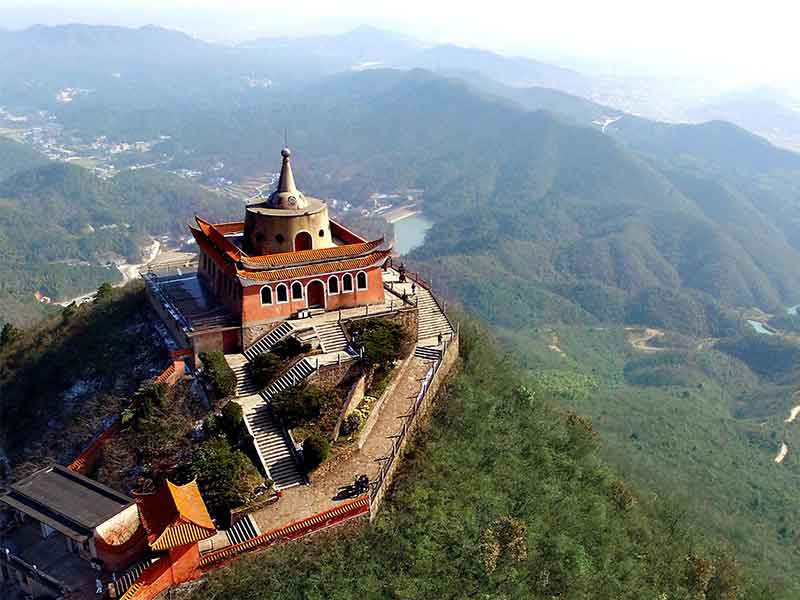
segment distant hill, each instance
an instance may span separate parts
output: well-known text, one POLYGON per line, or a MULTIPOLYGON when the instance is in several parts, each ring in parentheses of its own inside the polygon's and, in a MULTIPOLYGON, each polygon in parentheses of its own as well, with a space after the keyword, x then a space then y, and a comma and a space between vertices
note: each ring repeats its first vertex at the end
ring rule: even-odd
POLYGON ((713 120, 726 120, 787 146, 800 149, 800 112, 797 101, 773 89, 761 87, 758 88, 734 92, 711 98, 687 110, 687 117, 702 121, 713 120))
MULTIPOLYGON (((439 281, 459 286, 459 295, 469 301, 485 297, 484 314, 509 324, 555 318, 574 319, 593 309, 576 298, 566 303, 555 300, 572 284, 587 280, 625 293, 625 314, 634 322, 672 315, 697 315, 683 324, 697 334, 730 327, 721 305, 776 308, 800 296, 800 277, 793 266, 800 255, 787 216, 797 209, 787 196, 756 194, 756 176, 780 179, 787 188, 799 164, 797 155, 780 150, 732 125, 669 126, 623 115, 606 133, 572 124, 550 113, 524 110, 517 101, 503 100, 459 80, 441 78, 424 71, 373 71, 340 76, 297 93, 326 98, 296 135, 309 173, 321 164, 335 182, 347 173, 345 187, 361 181, 374 188, 379 173, 381 186, 410 185, 425 187, 430 202, 425 206, 437 223, 426 246, 414 256, 442 275, 439 281), (511 303, 491 301, 498 284, 516 299, 511 303), (636 309, 647 296, 648 311, 636 309), (748 167, 747 155, 754 156, 755 167, 748 167)), ((558 95, 542 94, 554 109, 558 95)), ((580 108, 580 101, 567 97, 573 107, 580 108)))
POLYGON ((29 147, 25 145, 6 138, 0 137, 0 181, 19 172, 33 168, 47 163, 48 159, 29 147))
POLYGON ((186 225, 197 211, 222 220, 238 214, 239 203, 225 200, 173 175, 147 169, 126 172, 111 180, 100 180, 91 172, 73 165, 50 163, 43 166, 19 172, 0 182, 0 320, 28 321, 38 312, 24 307, 30 304, 36 291, 57 300, 91 291, 104 281, 115 281, 121 278, 116 270, 104 266, 108 261, 136 263, 140 258, 142 247, 150 235, 185 235, 186 225))
POLYGON ((300 37, 265 37, 240 43, 238 48, 263 50, 277 53, 291 62, 304 55, 314 56, 322 63, 333 65, 338 64, 338 69, 345 70, 353 68, 376 66, 391 66, 417 51, 423 46, 420 42, 410 37, 368 26, 361 26, 341 34, 300 37))

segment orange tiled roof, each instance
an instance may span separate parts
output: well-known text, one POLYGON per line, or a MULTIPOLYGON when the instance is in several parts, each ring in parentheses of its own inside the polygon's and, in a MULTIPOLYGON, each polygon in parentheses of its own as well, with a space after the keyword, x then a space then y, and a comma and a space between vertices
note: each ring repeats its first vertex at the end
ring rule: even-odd
POLYGON ((348 243, 360 243, 368 241, 351 230, 330 218, 329 222, 332 235, 348 243))
POLYGON ((204 231, 190 227, 190 231, 198 245, 211 259, 215 261, 220 268, 231 274, 235 274, 235 268, 232 262, 215 247, 204 234, 204 231))
POLYGON ((239 248, 228 239, 224 235, 216 226, 206 221, 198 216, 195 216, 196 221, 201 230, 210 241, 223 253, 236 262, 241 259, 243 253, 239 248))
POLYGON ((260 271, 241 269, 237 270, 239 277, 250 280, 270 282, 329 273, 361 269, 378 264, 391 256, 391 249, 381 251, 375 251, 368 255, 363 257, 345 260, 324 262, 297 267, 260 271))
POLYGON ((348 244, 326 248, 287 252, 242 258, 243 264, 266 268, 283 267, 290 265, 297 265, 347 257, 355 257, 374 250, 383 244, 384 237, 372 241, 354 244, 348 244))
POLYGON ((212 225, 216 229, 221 233, 225 235, 243 232, 244 228, 244 221, 237 221, 236 222, 232 222, 218 223, 212 225))
POLYGON ((148 533, 148 543, 153 550, 163 550, 196 542, 210 537, 217 533, 195 481, 179 486, 168 481, 155 494, 142 494, 135 496, 142 522, 148 533))

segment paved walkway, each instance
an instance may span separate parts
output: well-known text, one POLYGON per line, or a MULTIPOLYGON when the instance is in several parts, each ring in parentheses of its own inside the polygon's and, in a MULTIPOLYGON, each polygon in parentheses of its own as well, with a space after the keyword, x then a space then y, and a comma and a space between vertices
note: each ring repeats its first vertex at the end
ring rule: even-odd
POLYGON ((402 427, 402 420, 408 413, 422 386, 422 381, 433 363, 413 356, 411 362, 390 398, 386 399, 378 418, 363 447, 359 450, 355 444, 346 456, 337 456, 332 462, 323 466, 319 473, 312 474, 312 485, 287 488, 279 502, 252 514, 260 529, 265 532, 331 508, 350 498, 339 496, 342 488, 351 485, 356 475, 366 473, 372 481, 377 474, 380 466, 378 459, 388 455, 392 445, 392 435, 396 435, 402 427))

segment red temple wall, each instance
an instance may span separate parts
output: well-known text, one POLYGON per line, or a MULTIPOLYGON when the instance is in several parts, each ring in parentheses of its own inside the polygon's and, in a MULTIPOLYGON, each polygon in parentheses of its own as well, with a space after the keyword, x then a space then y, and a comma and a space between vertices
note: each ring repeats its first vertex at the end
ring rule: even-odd
POLYGON ((381 267, 376 266, 364 270, 367 276, 367 289, 358 291, 356 283, 357 271, 349 272, 353 279, 353 292, 343 292, 343 273, 337 273, 339 280, 339 294, 328 294, 328 279, 334 275, 322 275, 307 277, 285 282, 277 282, 261 285, 252 285, 245 288, 243 296, 242 317, 243 326, 289 318, 293 314, 308 307, 308 284, 315 280, 321 281, 325 287, 325 307, 327 311, 384 303, 384 291, 381 267), (268 284, 272 289, 272 305, 261 305, 261 289, 268 284), (277 303, 277 288, 279 283, 286 283, 289 302, 277 303), (295 281, 299 281, 303 286, 303 299, 292 300, 291 285, 295 281))
POLYGON ((214 261, 201 250, 198 270, 198 274, 201 276, 217 298, 224 304, 229 311, 236 315, 241 314, 241 298, 240 296, 241 286, 237 278, 221 269, 214 261))

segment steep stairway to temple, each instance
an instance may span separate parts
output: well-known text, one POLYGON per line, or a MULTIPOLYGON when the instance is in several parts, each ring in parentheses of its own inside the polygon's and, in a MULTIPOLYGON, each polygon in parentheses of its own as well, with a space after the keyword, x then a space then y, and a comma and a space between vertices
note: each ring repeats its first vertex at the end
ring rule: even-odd
POLYGON ((440 307, 429 291, 421 286, 417 286, 418 310, 418 336, 419 340, 433 337, 437 337, 440 333, 444 336, 448 336, 454 333, 452 326, 440 307))
POLYGON ((320 324, 314 327, 320 341, 323 353, 328 353, 344 351, 348 347, 348 342, 341 325, 338 321, 333 321, 320 324))
POLYGON ((283 426, 273 414, 270 405, 266 402, 261 402, 245 413, 245 420, 249 431, 253 438, 258 453, 270 477, 274 482, 277 489, 283 489, 305 483, 305 479, 296 461, 288 434, 283 426))
POLYGON ((230 354, 225 356, 226 360, 236 376, 236 388, 235 397, 241 397, 254 394, 258 391, 257 387, 252 377, 250 363, 243 354, 230 354))
POLYGON ((248 360, 252 360, 258 355, 269 351, 279 342, 296 330, 290 321, 285 321, 268 334, 260 339, 254 344, 244 351, 244 355, 248 360))
POLYGON ((303 358, 277 379, 260 394, 269 403, 275 395, 296 385, 304 380, 316 370, 316 366, 307 358, 303 358))

